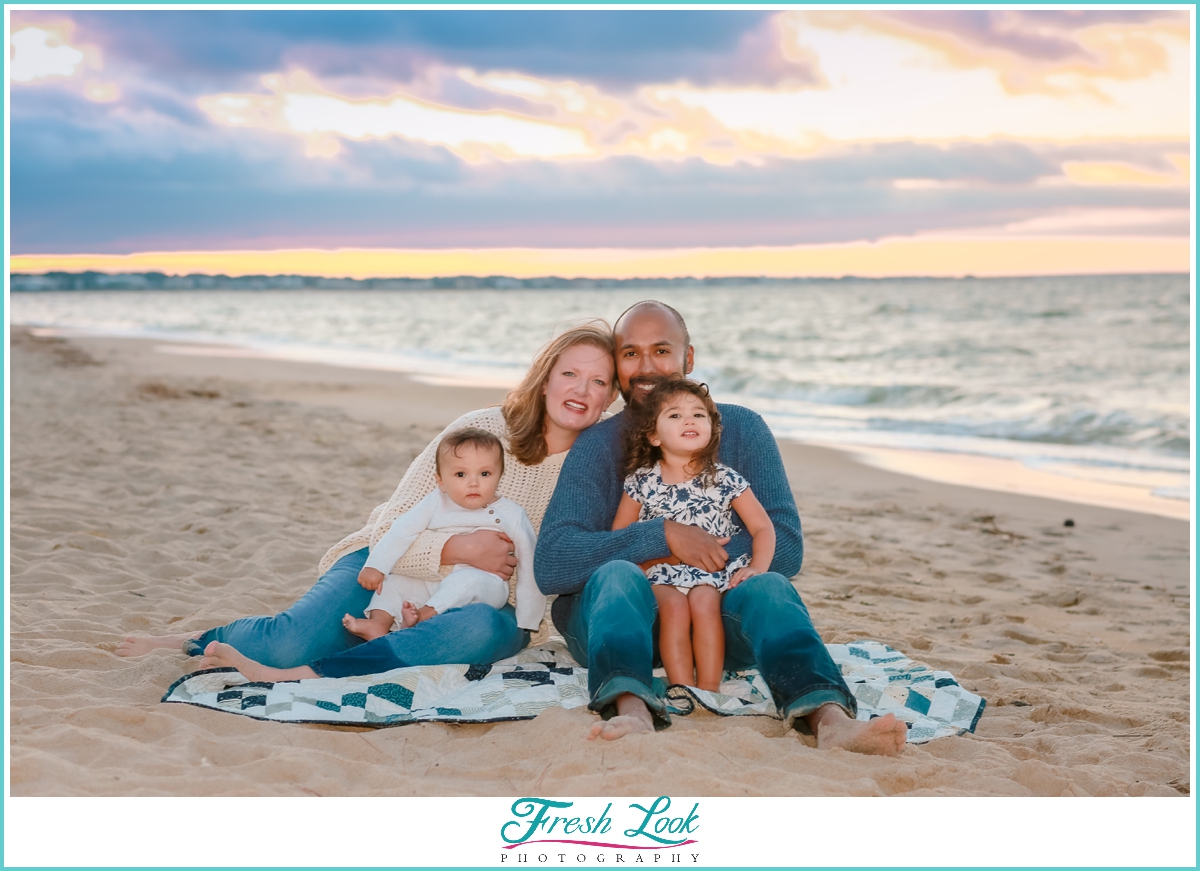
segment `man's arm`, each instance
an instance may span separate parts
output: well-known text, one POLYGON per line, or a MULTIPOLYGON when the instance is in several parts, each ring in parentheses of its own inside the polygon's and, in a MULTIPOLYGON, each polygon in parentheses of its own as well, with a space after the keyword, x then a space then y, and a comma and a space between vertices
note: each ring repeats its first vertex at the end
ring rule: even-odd
POLYGON ((567 457, 542 523, 536 548, 535 573, 538 586, 547 595, 571 594, 580 591, 593 571, 611 560, 627 560, 636 564, 669 556, 662 519, 634 523, 622 530, 614 531, 610 529, 622 494, 622 478, 620 473, 622 414, 590 427, 579 436, 567 457))
MULTIPOLYGON (((803 558, 803 539, 800 519, 775 438, 761 417, 754 412, 739 406, 721 405, 722 423, 722 438, 718 458, 744 477, 772 521, 776 534, 775 552, 770 569, 789 578, 799 572, 803 558)), ((726 547, 731 559, 751 552, 752 538, 739 516, 737 521, 741 530, 726 547)))

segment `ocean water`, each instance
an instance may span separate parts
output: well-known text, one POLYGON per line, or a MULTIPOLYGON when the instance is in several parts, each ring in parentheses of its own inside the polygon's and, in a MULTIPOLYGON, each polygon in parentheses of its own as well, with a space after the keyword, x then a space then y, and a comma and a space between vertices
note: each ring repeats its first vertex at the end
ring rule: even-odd
POLYGON ((412 372, 432 381, 505 385, 516 383, 535 351, 557 330, 592 316, 613 320, 633 301, 658 298, 684 313, 696 348, 696 376, 709 384, 718 400, 740 403, 760 411, 778 436, 842 446, 887 446, 1005 457, 1060 474, 1147 487, 1161 496, 1187 500, 1190 488, 1190 311, 1188 275, 935 280, 821 281, 787 285, 581 290, 307 291, 112 291, 13 293, 9 302, 12 323, 187 342, 228 342, 270 356, 412 372))

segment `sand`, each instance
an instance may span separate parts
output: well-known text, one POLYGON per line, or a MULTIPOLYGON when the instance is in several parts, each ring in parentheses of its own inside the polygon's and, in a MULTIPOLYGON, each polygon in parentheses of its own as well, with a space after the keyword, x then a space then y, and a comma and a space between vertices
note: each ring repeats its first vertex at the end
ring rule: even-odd
POLYGON ((489 725, 423 724, 380 730, 266 723, 182 705, 160 705, 163 691, 195 663, 174 651, 123 660, 112 652, 123 635, 201 630, 234 618, 284 609, 313 583, 320 555, 388 496, 411 458, 455 414, 499 399, 498 390, 435 387, 399 374, 230 357, 160 353, 152 341, 37 337, 17 329, 11 345, 10 787, 12 796, 586 796, 659 794, 706 796, 1189 796, 1190 636, 1189 525, 1179 519, 932 482, 861 465, 838 451, 788 443, 782 448, 805 525, 807 557, 796 582, 827 642, 875 638, 956 677, 989 702, 975 734, 908 747, 896 760, 825 751, 768 718, 679 717, 669 733, 602 744, 582 740, 593 714, 552 709, 532 721, 489 725))

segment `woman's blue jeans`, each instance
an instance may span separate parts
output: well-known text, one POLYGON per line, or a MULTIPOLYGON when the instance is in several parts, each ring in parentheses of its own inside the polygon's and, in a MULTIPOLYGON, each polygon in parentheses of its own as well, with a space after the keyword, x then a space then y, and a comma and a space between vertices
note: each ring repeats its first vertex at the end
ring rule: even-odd
POLYGON ((518 628, 511 605, 499 610, 480 604, 452 609, 409 628, 365 642, 342 627, 343 614, 361 615, 373 594, 359 585, 357 578, 369 554, 365 548, 340 558, 299 601, 278 615, 243 618, 211 630, 184 646, 189 655, 200 655, 211 640, 227 643, 249 658, 267 666, 282 668, 308 665, 320 675, 330 677, 380 673, 398 667, 457 663, 486 664, 514 655, 528 643, 529 633, 518 628))
MULTIPOLYGON (((791 583, 779 573, 766 573, 749 578, 722 596, 726 669, 759 668, 781 713, 792 724, 827 703, 835 703, 853 717, 857 703, 812 624, 808 611, 791 583)), ((665 704, 654 688, 652 673, 657 603, 643 571, 633 563, 613 560, 597 569, 574 600, 566 627, 560 626, 573 657, 588 668, 590 708, 607 717, 614 713, 616 697, 627 692, 642 698, 658 721, 668 721, 665 704)))

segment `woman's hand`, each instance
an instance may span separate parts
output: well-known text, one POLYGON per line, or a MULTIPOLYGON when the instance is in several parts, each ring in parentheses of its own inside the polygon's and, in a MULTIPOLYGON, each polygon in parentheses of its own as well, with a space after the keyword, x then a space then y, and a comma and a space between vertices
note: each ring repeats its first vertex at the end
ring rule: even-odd
POLYGON ((505 533, 489 530, 480 530, 471 533, 455 535, 448 540, 442 550, 441 565, 468 565, 497 575, 506 581, 512 576, 517 563, 512 540, 505 533))
POLYGON ((385 575, 377 569, 365 567, 359 572, 358 581, 363 588, 373 591, 378 591, 385 579, 385 575))
POLYGON ((750 566, 745 566, 735 571, 731 578, 728 586, 730 590, 735 587, 743 581, 753 576, 762 574, 763 570, 750 566))

